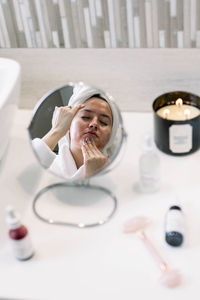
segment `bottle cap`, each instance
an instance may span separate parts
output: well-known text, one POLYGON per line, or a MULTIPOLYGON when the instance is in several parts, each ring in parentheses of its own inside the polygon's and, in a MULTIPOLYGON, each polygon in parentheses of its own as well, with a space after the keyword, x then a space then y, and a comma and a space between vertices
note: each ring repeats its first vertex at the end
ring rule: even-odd
POLYGON ((6 209, 6 222, 8 225, 9 229, 14 229, 18 228, 21 224, 20 219, 20 215, 16 212, 12 206, 7 206, 6 209))
POLYGON ((181 210, 181 207, 178 205, 174 205, 170 206, 169 210, 181 210))

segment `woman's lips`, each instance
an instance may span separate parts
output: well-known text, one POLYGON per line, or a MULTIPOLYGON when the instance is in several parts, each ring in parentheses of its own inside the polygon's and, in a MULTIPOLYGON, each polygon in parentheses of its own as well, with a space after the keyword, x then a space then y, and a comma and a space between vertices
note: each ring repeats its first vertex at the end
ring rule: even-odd
POLYGON ((94 136, 98 137, 97 136, 97 134, 93 132, 89 132, 85 133, 85 135, 94 136))

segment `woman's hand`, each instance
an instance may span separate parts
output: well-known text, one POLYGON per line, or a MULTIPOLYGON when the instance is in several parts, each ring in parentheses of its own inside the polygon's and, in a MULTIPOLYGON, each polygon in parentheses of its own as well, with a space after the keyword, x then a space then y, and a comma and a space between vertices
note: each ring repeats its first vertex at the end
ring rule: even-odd
POLYGON ((82 151, 84 160, 85 174, 85 178, 90 177, 95 174, 107 163, 108 159, 108 155, 103 155, 99 149, 97 148, 95 143, 93 139, 87 138, 84 142, 82 146, 82 151))
POLYGON ((52 119, 52 127, 50 131, 43 137, 43 140, 52 151, 54 149, 60 139, 64 136, 65 136, 69 129, 72 121, 75 115, 78 111, 79 110, 85 106, 82 104, 80 104, 73 107, 67 106, 55 107, 55 108, 52 119))
POLYGON ((52 123, 52 130, 54 130, 58 132, 60 136, 60 138, 66 135, 66 134, 70 127, 72 121, 74 117, 78 110, 84 107, 84 105, 80 104, 79 105, 72 107, 68 106, 64 106, 58 107, 56 106, 53 114, 52 123))

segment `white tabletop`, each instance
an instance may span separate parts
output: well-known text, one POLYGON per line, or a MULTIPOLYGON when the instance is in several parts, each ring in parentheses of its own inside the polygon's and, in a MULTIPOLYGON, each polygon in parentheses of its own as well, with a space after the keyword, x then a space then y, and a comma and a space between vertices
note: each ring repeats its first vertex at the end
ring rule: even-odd
POLYGON ((141 145, 144 134, 153 130, 152 113, 122 113, 124 124, 128 137, 124 157, 118 167, 103 178, 99 178, 92 180, 97 184, 110 188, 118 200, 118 210, 110 222, 98 227, 87 229, 78 229, 67 227, 49 225, 38 220, 32 212, 32 201, 37 192, 48 184, 61 181, 50 174, 46 174, 41 168, 32 153, 26 129, 32 112, 28 110, 18 110, 12 132, 9 148, 5 158, 0 167, 0 192, 1 196, 0 213, 0 283, 0 299, 8 298, 13 299, 64 299, 77 300, 82 299, 93 300, 106 299, 127 300, 138 299, 142 300, 151 299, 199 299, 200 293, 199 283, 200 251, 200 222, 199 213, 200 209, 199 192, 199 152, 188 156, 180 157, 175 157, 164 154, 157 150, 161 160, 162 172, 162 185, 159 192, 152 194, 139 194, 135 192, 133 187, 138 179, 138 160, 141 153, 141 145), (123 223, 130 218, 139 215, 143 215, 152 219, 152 223, 147 230, 148 235, 171 268, 179 269, 183 275, 183 283, 178 287, 171 289, 162 286, 159 281, 160 271, 137 236, 122 233, 123 223), (6 226, 4 220, 5 216, 4 209, 7 203, 13 204, 21 213, 23 222, 28 228, 35 248, 35 254, 33 258, 25 262, 21 262, 15 259, 10 248, 6 226), (170 205, 174 204, 177 196, 185 215, 185 244, 180 248, 175 249, 167 245, 164 239, 164 217, 170 205))

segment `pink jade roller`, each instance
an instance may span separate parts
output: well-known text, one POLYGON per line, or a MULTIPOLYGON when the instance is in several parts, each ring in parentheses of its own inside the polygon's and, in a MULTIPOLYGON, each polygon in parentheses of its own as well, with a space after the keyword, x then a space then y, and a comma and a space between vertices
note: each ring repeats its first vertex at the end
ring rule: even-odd
POLYGON ((159 266, 160 269, 162 273, 160 280, 162 284, 168 287, 174 287, 178 286, 181 282, 181 276, 178 270, 169 270, 169 268, 166 263, 162 258, 152 243, 148 238, 144 231, 145 227, 150 224, 150 220, 145 217, 139 216, 133 218, 125 223, 124 226, 123 231, 126 233, 136 233, 138 237, 142 240, 147 249, 148 249, 159 266))

